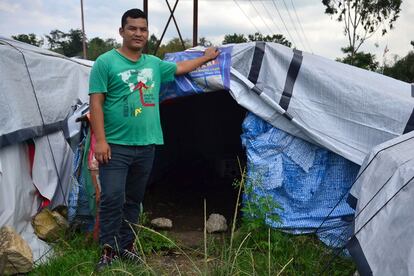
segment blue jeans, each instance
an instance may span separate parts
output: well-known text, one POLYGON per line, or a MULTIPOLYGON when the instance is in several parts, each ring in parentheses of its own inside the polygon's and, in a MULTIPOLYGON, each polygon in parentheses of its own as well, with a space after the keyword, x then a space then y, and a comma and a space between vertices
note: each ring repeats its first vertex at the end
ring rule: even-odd
POLYGON ((110 144, 111 150, 111 158, 107 164, 101 164, 99 168, 99 175, 101 187, 101 195, 99 211, 100 230, 99 239, 101 245, 107 244, 117 249, 122 249, 127 248, 135 241, 135 235, 131 228, 130 223, 137 223, 140 211, 140 205, 143 200, 146 186, 152 169, 155 147, 154 145, 140 146, 130 146, 110 144))

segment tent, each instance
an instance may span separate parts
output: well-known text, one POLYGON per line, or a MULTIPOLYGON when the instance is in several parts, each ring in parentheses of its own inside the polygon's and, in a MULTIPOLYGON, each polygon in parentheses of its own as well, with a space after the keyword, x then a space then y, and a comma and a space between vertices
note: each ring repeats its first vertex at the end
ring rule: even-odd
MULTIPOLYGON (((258 191, 272 196, 277 202, 282 203, 284 211, 278 213, 282 215, 282 224, 268 219, 267 224, 296 233, 324 232, 329 245, 342 246, 350 234, 341 229, 337 234, 328 231, 340 227, 347 228, 353 212, 345 200, 347 194, 361 164, 366 156, 374 146, 408 132, 414 129, 414 89, 412 85, 372 72, 330 60, 273 43, 252 42, 232 45, 223 45, 224 49, 231 48, 230 93, 239 104, 270 125, 260 122, 258 118, 248 117, 245 122, 244 144, 246 148, 248 159, 249 174, 254 175, 252 168, 260 168, 265 180, 265 191, 258 191), (340 159, 338 155, 348 160, 340 159)), ((187 89, 186 82, 194 82, 191 87, 204 86, 205 79, 190 77, 175 88, 183 91, 174 93, 181 96, 194 93, 193 89, 187 89)), ((166 59, 173 60, 180 60, 191 54, 176 53, 166 59)))
POLYGON ((0 105, 1 109, 0 120, 0 226, 8 225, 13 227, 28 243, 32 249, 35 262, 49 251, 49 246, 34 235, 31 220, 40 208, 43 202, 50 201, 52 207, 67 203, 71 180, 73 153, 66 140, 70 135, 68 117, 74 110, 77 105, 88 100, 87 90, 90 67, 79 62, 71 60, 61 55, 13 40, 0 36, 0 105))
MULTIPOLYGON (((204 93, 208 91, 228 88, 231 95, 239 105, 247 109, 269 125, 260 124, 260 135, 248 136, 252 145, 258 145, 256 138, 265 134, 272 138, 265 141, 266 145, 283 142, 285 138, 295 147, 282 152, 291 159, 269 158, 270 167, 265 168, 270 172, 284 173, 286 162, 292 163, 294 169, 311 169, 319 158, 301 158, 308 154, 296 154, 300 148, 301 153, 321 154, 333 159, 341 168, 328 173, 341 172, 342 168, 351 168, 347 174, 339 177, 347 179, 346 185, 338 186, 341 192, 330 198, 329 206, 322 200, 323 207, 332 207, 332 201, 339 200, 347 193, 352 177, 352 173, 357 171, 350 162, 360 165, 374 146, 397 137, 414 129, 414 110, 413 86, 397 80, 273 43, 256 42, 222 46, 221 51, 229 57, 224 63, 207 65, 218 66, 220 77, 205 68, 192 77, 186 78, 187 86, 183 86, 180 80, 175 83, 176 96, 204 93), (274 140, 276 136, 284 139, 274 140)), ((0 218, 0 226, 10 222, 20 232, 30 232, 30 218, 36 211, 40 200, 35 194, 36 190, 54 204, 66 203, 70 184, 70 160, 74 158, 65 139, 71 133, 66 126, 69 121, 67 115, 74 111, 76 104, 87 102, 87 80, 90 67, 54 53, 7 39, 0 38, 1 64, 0 105, 4 111, 0 115, 0 153, 2 173, 1 186, 3 198, 7 194, 9 204, 0 203, 0 210, 6 210, 0 218), (32 178, 27 160, 25 140, 35 138, 36 147, 32 178), (20 166, 24 172, 17 176, 25 178, 18 182, 15 168, 20 166), (5 161, 9 160, 15 155, 14 165, 5 161), (16 191, 15 197, 9 197, 11 189, 16 191), (31 189, 21 189, 24 184, 31 189), (10 175, 7 181, 4 175, 10 175)), ((311 205, 306 208, 293 210, 303 216, 312 213, 316 214, 312 223, 304 221, 288 230, 296 233, 311 232, 317 228, 318 223, 328 223, 320 205, 311 205)), ((275 193, 276 185, 269 190, 277 201, 289 196, 292 201, 287 204, 300 206, 300 195, 305 192, 280 181, 287 194, 275 193)), ((326 189, 306 189, 307 197, 311 198, 327 194, 326 189)), ((344 211, 333 215, 335 220, 341 220, 350 214, 349 208, 341 204, 344 211)), ((250 165, 255 165, 256 160, 265 160, 264 151, 256 157, 249 159, 250 165)), ((187 57, 187 52, 173 54, 170 59, 187 57)), ((270 174, 267 183, 272 184, 277 174, 270 174)), ((249 149, 245 139, 248 156, 254 148, 249 149)), ((266 221, 271 225, 280 228, 271 221, 266 221)))
POLYGON ((414 275, 414 215, 412 211, 414 191, 414 131, 376 146, 365 159, 358 177, 351 190, 348 201, 355 209, 354 233, 346 246, 354 258, 361 275, 414 275))

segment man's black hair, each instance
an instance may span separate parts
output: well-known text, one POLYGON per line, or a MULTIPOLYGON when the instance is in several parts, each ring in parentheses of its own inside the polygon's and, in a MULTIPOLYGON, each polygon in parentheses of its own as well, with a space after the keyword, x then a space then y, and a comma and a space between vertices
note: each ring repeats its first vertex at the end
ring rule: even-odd
POLYGON ((137 18, 142 18, 146 20, 147 20, 147 16, 142 10, 138 9, 131 9, 127 11, 126 11, 123 15, 121 19, 121 27, 124 28, 127 22, 127 19, 128 17, 136 19, 137 18))

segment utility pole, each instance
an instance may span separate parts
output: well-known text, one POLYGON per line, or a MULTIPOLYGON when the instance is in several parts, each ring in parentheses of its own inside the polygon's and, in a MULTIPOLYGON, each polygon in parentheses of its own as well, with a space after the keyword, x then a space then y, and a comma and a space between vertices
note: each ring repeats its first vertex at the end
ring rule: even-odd
MULTIPOLYGON (((143 0, 143 10, 147 17, 147 24, 148 22, 148 0, 143 0)), ((148 43, 147 43, 144 48, 143 51, 144 53, 148 53, 148 43)))
POLYGON ((197 46, 198 42, 198 0, 193 0, 193 47, 197 46))
POLYGON ((148 16, 148 0, 143 0, 143 9, 144 13, 148 16))
POLYGON ((80 1, 81 5, 81 14, 82 30, 82 36, 83 52, 83 58, 86 59, 87 59, 87 55, 86 42, 86 37, 84 25, 84 19, 83 4, 83 0, 80 1))

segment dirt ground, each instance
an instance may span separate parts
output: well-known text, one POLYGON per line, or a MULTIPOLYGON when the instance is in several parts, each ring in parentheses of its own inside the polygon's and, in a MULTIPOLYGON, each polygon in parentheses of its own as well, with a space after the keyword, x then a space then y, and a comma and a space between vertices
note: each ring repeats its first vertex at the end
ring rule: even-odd
MULTIPOLYGON (((155 267, 163 275, 200 275, 192 262, 195 262, 199 269, 203 269, 204 265, 204 199, 206 199, 207 211, 207 219, 210 213, 218 213, 226 217, 229 227, 232 222, 237 195, 237 190, 232 185, 232 179, 216 179, 208 184, 200 185, 182 182, 174 185, 154 184, 148 188, 144 204, 145 208, 145 212, 151 219, 159 217, 165 217, 173 220, 173 227, 168 233, 180 246, 184 250, 185 254, 179 250, 175 249, 151 255, 147 260, 151 267, 155 267)), ((225 234, 214 234, 208 236, 211 238, 222 239, 225 234)))

